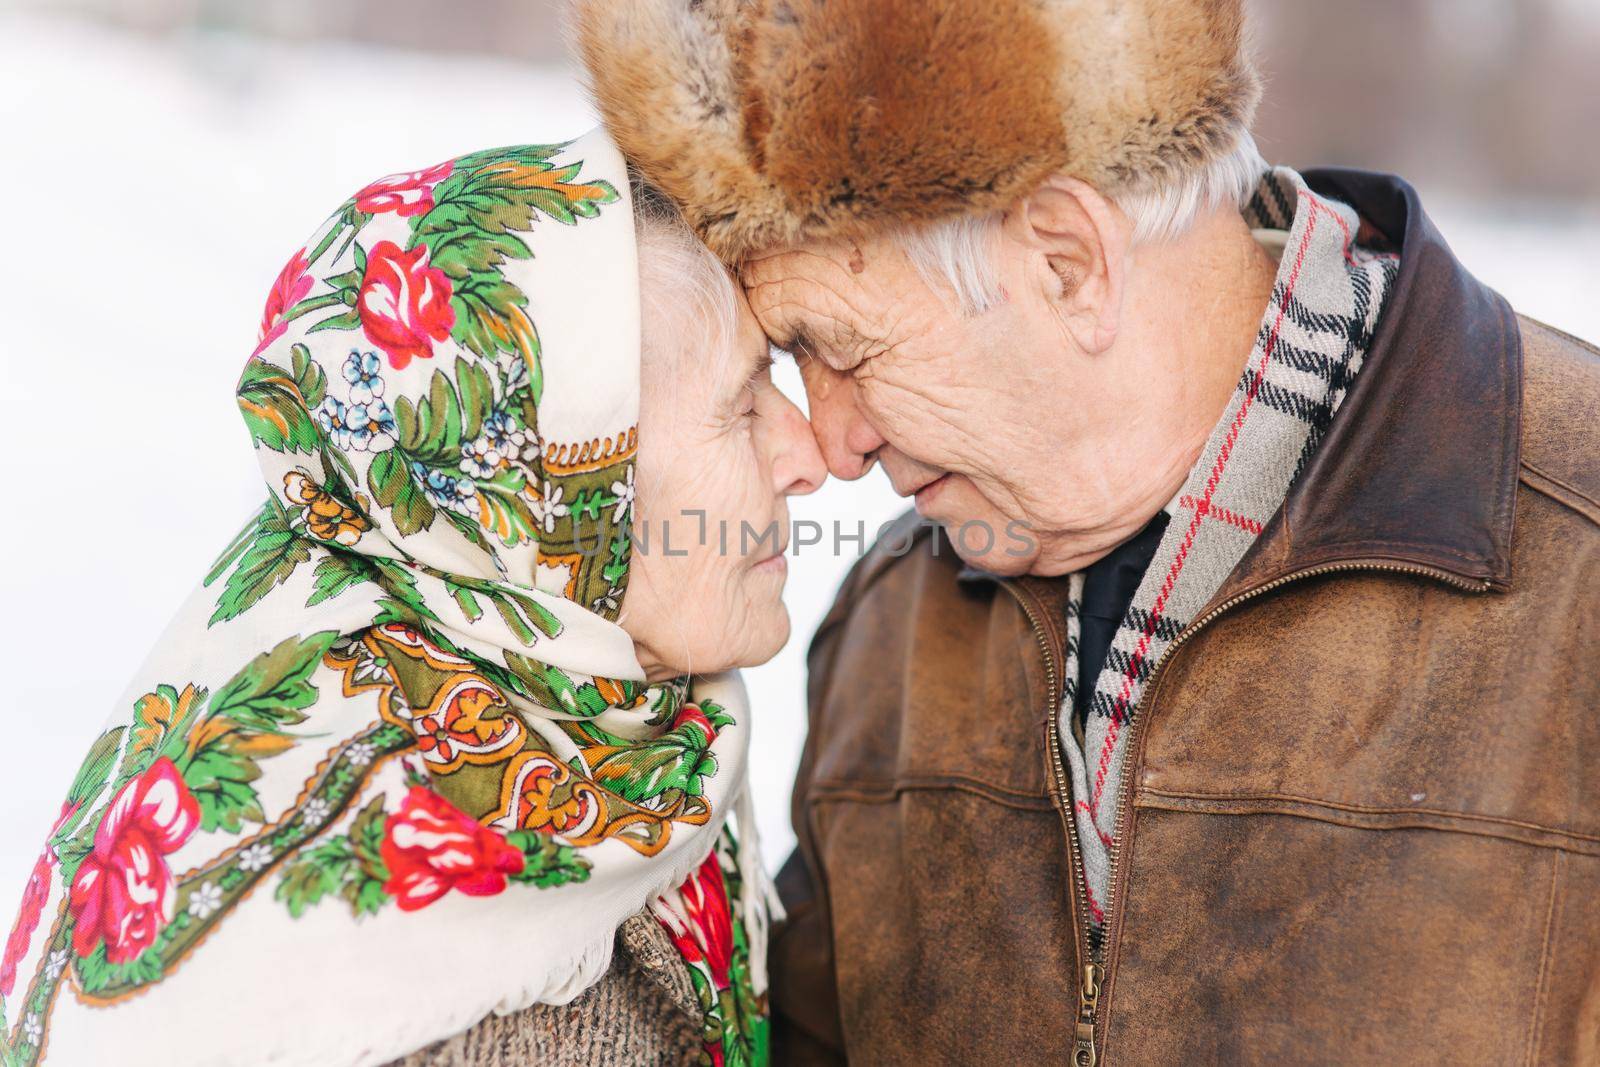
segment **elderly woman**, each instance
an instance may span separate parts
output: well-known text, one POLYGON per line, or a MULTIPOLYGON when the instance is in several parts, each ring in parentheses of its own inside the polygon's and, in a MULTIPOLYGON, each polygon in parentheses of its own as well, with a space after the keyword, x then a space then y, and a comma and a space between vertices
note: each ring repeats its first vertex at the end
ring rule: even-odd
POLYGON ((745 784, 750 711, 733 667, 764 662, 785 642, 786 497, 818 486, 823 466, 803 417, 772 385, 765 339, 729 278, 664 203, 631 190, 621 156, 600 131, 567 144, 490 150, 372 183, 339 208, 279 275, 236 395, 270 493, 160 639, 70 787, 28 886, 0 966, 0 1063, 271 1064, 754 1063, 764 1061, 766 881, 755 852, 745 784))

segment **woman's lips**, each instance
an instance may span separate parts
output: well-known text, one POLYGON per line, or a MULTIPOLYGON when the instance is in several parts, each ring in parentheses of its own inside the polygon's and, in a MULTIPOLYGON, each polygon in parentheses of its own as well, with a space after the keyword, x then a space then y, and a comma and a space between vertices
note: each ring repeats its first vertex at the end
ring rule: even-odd
POLYGON ((753 564, 751 570, 766 573, 773 573, 782 574, 787 572, 787 557, 782 551, 753 564))

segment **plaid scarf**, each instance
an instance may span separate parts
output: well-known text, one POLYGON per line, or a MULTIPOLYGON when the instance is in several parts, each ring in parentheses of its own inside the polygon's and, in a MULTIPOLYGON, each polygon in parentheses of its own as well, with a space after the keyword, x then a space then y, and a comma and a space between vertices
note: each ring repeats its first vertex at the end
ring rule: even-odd
POLYGON ((1069 728, 1076 695, 1083 574, 1073 575, 1068 615, 1066 690, 1061 708, 1063 748, 1071 770, 1074 812, 1084 859, 1087 897, 1096 941, 1106 916, 1116 807, 1122 785, 1128 733, 1148 680, 1174 639, 1193 621, 1259 535, 1318 446, 1365 357, 1398 267, 1398 256, 1360 247, 1355 240, 1359 219, 1349 206, 1315 195, 1296 171, 1279 167, 1265 173, 1244 215, 1252 228, 1289 231, 1271 297, 1235 392, 1175 501, 1173 517, 1119 627, 1097 679, 1080 751, 1069 728))

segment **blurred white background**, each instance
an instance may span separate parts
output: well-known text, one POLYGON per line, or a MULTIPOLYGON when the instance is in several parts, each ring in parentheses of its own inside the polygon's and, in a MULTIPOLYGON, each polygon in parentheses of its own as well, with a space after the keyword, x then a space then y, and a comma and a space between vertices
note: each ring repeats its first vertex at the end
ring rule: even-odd
MULTIPOLYGON (((0 764, 0 919, 7 918, 74 767, 167 619, 265 491, 231 397, 234 380, 254 344, 261 305, 283 262, 336 204, 370 179, 487 146, 567 139, 595 122, 539 3, 485 6, 513 16, 503 25, 449 18, 435 35, 440 8, 398 3, 366 34, 354 11, 385 12, 386 4, 91 3, 26 5, 0 0, 0 346, 0 469, 13 489, 0 528, 0 721, 10 742, 0 764), (425 33, 392 34, 413 11, 425 33), (248 12, 247 25, 207 15, 248 12)), ((1312 79, 1284 75, 1263 116, 1265 150, 1272 160, 1388 166, 1411 175, 1445 234, 1473 270, 1526 312, 1583 337, 1600 337, 1600 213, 1593 199, 1593 167, 1579 174, 1485 151, 1479 136, 1454 142, 1414 107, 1406 123, 1383 122, 1379 140, 1352 135, 1350 121, 1329 122, 1339 137, 1324 143, 1269 132, 1317 126, 1300 108, 1331 107, 1312 79), (1453 149, 1480 162, 1455 172, 1453 149), (1415 169, 1415 140, 1432 146, 1415 169)), ((791 847, 787 798, 804 731, 804 645, 856 551, 812 548, 790 562, 795 637, 775 662, 747 674, 756 707, 754 774, 767 858, 776 865, 791 847)), ((876 472, 860 484, 834 483, 793 507, 796 518, 871 530, 903 509, 876 472)), ((1491 140, 1509 152, 1543 153, 1530 122, 1491 140)), ((1272 39, 1321 57, 1319 71, 1338 66, 1321 41, 1296 41, 1292 21, 1272 39)), ((1354 84, 1377 58, 1346 55, 1339 76, 1354 84)), ((1598 21, 1583 3, 1550 2, 1591 31, 1598 21)), ((1454 9, 1501 22, 1492 5, 1463 2, 1454 9)), ((1276 57, 1289 72, 1307 69, 1296 51, 1276 57)), ((1389 11, 1435 10, 1438 4, 1401 3, 1389 11)), ((799 393, 791 366, 780 371, 786 389, 799 393)), ((1506 126, 1506 112, 1480 119, 1506 126)))

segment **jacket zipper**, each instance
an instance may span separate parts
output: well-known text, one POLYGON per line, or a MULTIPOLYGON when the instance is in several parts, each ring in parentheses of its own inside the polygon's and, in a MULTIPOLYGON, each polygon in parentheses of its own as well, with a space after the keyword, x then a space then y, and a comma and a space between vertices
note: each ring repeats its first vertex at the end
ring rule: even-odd
POLYGON ((1008 581, 1000 581, 1000 585, 1014 597, 1028 619, 1045 664, 1047 687, 1047 741, 1058 801, 1057 805, 1068 839, 1072 873, 1071 898, 1074 915, 1074 935, 1076 943, 1076 957, 1081 963, 1079 990, 1080 1001, 1072 1061, 1073 1067, 1094 1067, 1096 1060, 1094 1033, 1100 970, 1098 963, 1088 959, 1091 936, 1088 912, 1079 899, 1086 883, 1080 844, 1072 811, 1072 799, 1064 768, 1059 727, 1061 692, 1055 653, 1030 596, 1008 581))
MULTIPOLYGON (((1072 1067, 1095 1067, 1097 1056, 1095 1038, 1105 959, 1109 956, 1113 912, 1120 895, 1120 857, 1126 838, 1132 792, 1125 779, 1117 800, 1112 847, 1108 854, 1109 884, 1105 908, 1106 932, 1100 951, 1091 960, 1085 950, 1093 942, 1087 911, 1078 900, 1086 885, 1080 844, 1072 811, 1072 798, 1061 752, 1059 696, 1053 654, 1040 621, 1028 599, 1009 583, 1002 581, 1024 610, 1044 655, 1051 702, 1047 718, 1051 763, 1070 846, 1074 883, 1072 897, 1079 922, 1075 927, 1081 968, 1079 1002, 1072 1067)), ((1142 698, 1143 712, 1130 721, 1126 744, 1131 755, 1141 725, 1153 705, 1166 664, 1182 645, 1220 616, 1246 602, 1302 579, 1340 572, 1371 571, 1428 577, 1468 592, 1487 593, 1493 586, 1488 580, 1472 580, 1441 569, 1377 560, 1350 560, 1295 571, 1230 597, 1180 632, 1155 664, 1142 698)))

